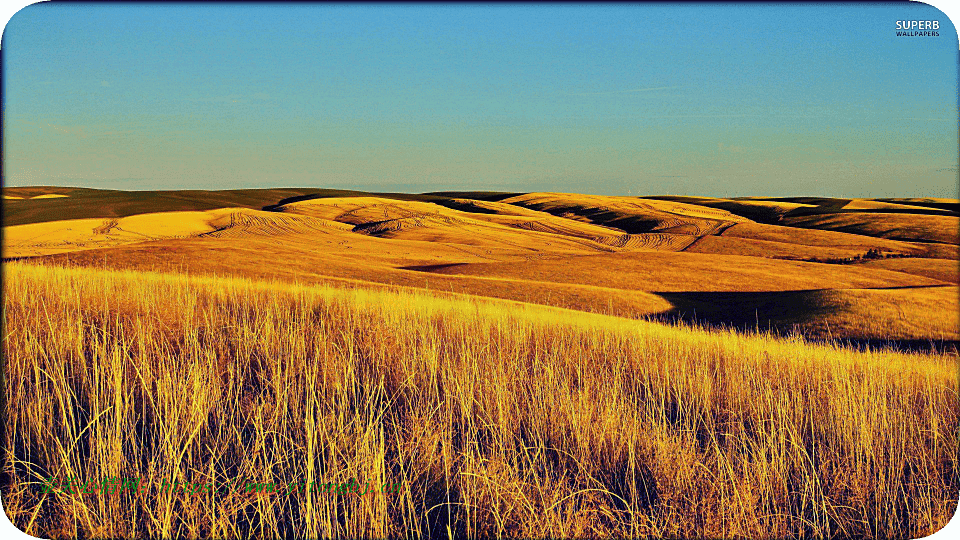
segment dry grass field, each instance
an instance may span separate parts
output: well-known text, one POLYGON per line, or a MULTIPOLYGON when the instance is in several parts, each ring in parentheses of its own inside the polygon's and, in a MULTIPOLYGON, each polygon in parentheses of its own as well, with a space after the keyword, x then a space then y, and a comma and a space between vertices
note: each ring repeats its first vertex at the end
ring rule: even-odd
POLYGON ((137 272, 70 269, 15 263, 5 266, 5 509, 18 528, 43 537, 437 536, 662 537, 920 537, 941 528, 954 512, 958 488, 958 406, 955 356, 866 352, 759 335, 678 327, 552 308, 467 297, 443 298, 430 294, 137 272), (279 487, 269 492, 161 492, 159 482, 234 482, 237 478, 282 486, 295 482, 399 483, 398 494, 334 495, 279 487), (48 477, 88 479, 142 477, 141 490, 92 495, 39 490, 48 477))
POLYGON ((933 533, 953 516, 960 488, 957 347, 960 340, 959 201, 943 199, 624 197, 550 193, 466 192, 399 194, 301 188, 252 190, 134 192, 33 186, 3 189, 4 360, 3 507, 23 531, 42 537, 379 537, 914 538, 933 533), (43 488, 48 478, 97 481, 140 477, 142 490, 90 493, 43 488), (313 492, 304 485, 350 483, 397 486, 364 494, 313 492), (163 491, 161 483, 236 485, 232 489, 163 491), (247 482, 276 488, 249 492, 247 482))

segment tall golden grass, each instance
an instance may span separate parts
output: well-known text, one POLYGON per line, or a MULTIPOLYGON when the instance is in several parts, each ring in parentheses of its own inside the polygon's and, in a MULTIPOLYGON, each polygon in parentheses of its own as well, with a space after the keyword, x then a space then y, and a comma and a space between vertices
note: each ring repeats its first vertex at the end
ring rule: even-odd
POLYGON ((954 357, 855 351, 777 338, 672 326, 510 302, 221 278, 9 264, 4 266, 4 508, 14 524, 31 535, 50 537, 420 536, 493 537, 920 537, 943 527, 955 510, 959 490, 957 365, 954 357), (108 496, 42 492, 47 478, 141 477, 148 481, 344 482, 350 479, 400 484, 400 494, 345 495, 291 494, 119 492, 108 496))

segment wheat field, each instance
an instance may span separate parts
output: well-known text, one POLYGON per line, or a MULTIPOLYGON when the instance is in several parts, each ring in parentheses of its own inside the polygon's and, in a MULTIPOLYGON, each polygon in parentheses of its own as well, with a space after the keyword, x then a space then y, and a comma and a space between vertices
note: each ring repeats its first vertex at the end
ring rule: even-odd
POLYGON ((874 351, 860 352, 793 339, 666 325, 504 301, 407 291, 301 285, 236 278, 64 268, 15 263, 5 265, 3 357, 5 362, 4 508, 16 526, 40 537, 236 537, 248 535, 310 537, 407 537, 920 537, 947 523, 957 504, 958 405, 956 357, 874 351), (395 484, 398 492, 336 495, 310 492, 181 491, 131 490, 93 495, 40 489, 48 478, 98 479, 111 477, 188 482, 362 482, 395 484))

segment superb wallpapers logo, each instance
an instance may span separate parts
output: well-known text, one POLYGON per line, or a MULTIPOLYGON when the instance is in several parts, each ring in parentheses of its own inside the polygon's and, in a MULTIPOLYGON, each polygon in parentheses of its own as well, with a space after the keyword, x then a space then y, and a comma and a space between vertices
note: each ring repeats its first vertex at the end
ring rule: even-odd
POLYGON ((896 23, 896 35, 904 37, 939 37, 939 21, 933 20, 898 20, 896 23))

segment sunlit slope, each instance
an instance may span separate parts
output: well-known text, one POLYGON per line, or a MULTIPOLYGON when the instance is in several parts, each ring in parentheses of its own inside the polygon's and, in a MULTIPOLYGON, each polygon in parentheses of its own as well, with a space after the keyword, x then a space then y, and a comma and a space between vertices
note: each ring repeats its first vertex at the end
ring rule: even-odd
POLYGON ((785 217, 780 223, 788 226, 839 231, 898 240, 935 242, 951 244, 960 244, 960 218, 954 216, 875 212, 846 212, 835 214, 821 214, 785 217))
MULTIPOLYGON (((90 206, 88 213, 134 214, 120 218, 47 220, 7 227, 10 237, 5 245, 7 257, 33 256, 169 238, 206 235, 219 228, 230 229, 222 233, 238 238, 246 234, 274 234, 281 236, 336 224, 342 231, 394 240, 408 240, 473 247, 467 249, 492 261, 519 254, 530 256, 564 253, 604 252, 623 250, 682 250, 697 238, 684 234, 661 233, 629 234, 619 229, 565 218, 508 204, 452 198, 435 200, 431 202, 357 195, 350 197, 291 197, 287 203, 264 206, 269 212, 245 208, 230 207, 204 211, 135 213, 144 208, 162 207, 171 201, 191 205, 198 201, 201 206, 217 206, 237 199, 219 192, 207 199, 195 193, 183 200, 164 194, 164 205, 142 193, 143 200, 133 201, 128 198, 112 205, 107 201, 112 195, 97 192, 96 196, 82 195, 63 197, 62 215, 71 215, 73 206, 78 200, 90 206), (213 224, 212 220, 228 213, 249 226, 213 224)), ((257 192, 244 199, 248 204, 263 202, 264 193, 257 192)), ((31 217, 21 212, 21 219, 31 217)))
POLYGON ((208 236, 241 238, 248 235, 273 236, 289 234, 321 233, 348 228, 339 223, 300 216, 290 216, 269 212, 236 208, 207 211, 148 213, 113 219, 83 219, 54 221, 7 227, 4 230, 4 257, 28 257, 99 248, 166 239, 208 236))
MULTIPOLYGON (((292 235, 279 239, 263 236, 248 236, 242 243, 229 238, 204 237, 167 240, 52 255, 41 259, 45 264, 151 271, 180 272, 194 275, 233 276, 310 283, 327 283, 363 287, 401 286, 445 293, 456 293, 503 299, 632 317, 666 313, 674 306, 658 295, 643 291, 627 291, 614 288, 543 281, 434 274, 421 269, 447 265, 451 261, 488 261, 486 252, 472 253, 472 246, 459 246, 407 240, 391 240, 346 232, 341 236, 331 234, 319 236, 292 235)), ((502 255, 514 264, 523 264, 532 255, 514 252, 502 255)))
POLYGON ((444 243, 494 247, 510 247, 535 251, 611 251, 608 245, 596 240, 614 239, 623 235, 619 232, 587 224, 561 222, 549 214, 535 215, 522 215, 514 210, 507 214, 489 212, 467 212, 431 202, 409 201, 371 197, 311 199, 280 206, 278 211, 308 215, 351 225, 354 232, 383 238, 416 240, 444 243))
POLYGON ((892 258, 888 259, 864 260, 856 263, 861 266, 871 268, 879 268, 923 276, 951 283, 960 283, 960 262, 956 259, 914 258, 892 258))
POLYGON ((355 232, 385 238, 422 240, 441 243, 464 244, 478 246, 510 246, 545 253, 561 253, 591 251, 605 252, 623 250, 655 250, 678 251, 688 246, 697 238, 686 234, 652 233, 630 234, 620 229, 553 215, 549 213, 507 203, 453 198, 428 202, 369 197, 311 199, 278 206, 276 210, 324 218, 352 225, 355 232))
POLYGON ((735 216, 764 223, 776 223, 785 215, 798 209, 812 209, 817 208, 815 205, 782 201, 767 200, 750 198, 736 199, 684 196, 651 196, 644 199, 674 202, 724 210, 735 216))
POLYGON ((907 339, 946 339, 956 291, 942 285, 944 281, 902 272, 845 265, 802 263, 750 257, 721 257, 689 253, 624 253, 498 263, 448 264, 440 262, 452 256, 441 243, 414 253, 415 242, 362 236, 367 240, 337 247, 335 235, 328 235, 324 250, 315 238, 298 243, 293 235, 280 244, 269 237, 250 237, 242 244, 225 239, 207 238, 172 240, 51 256, 44 259, 47 263, 127 269, 171 271, 202 275, 227 275, 266 279, 372 287, 394 286, 512 300, 631 317, 654 316, 687 318, 696 314, 695 320, 752 329, 757 321, 780 331, 810 331, 813 337, 889 340, 897 335, 907 339), (831 287, 906 287, 887 290, 891 307, 914 295, 914 291, 950 291, 916 311, 893 312, 889 309, 872 312, 869 302, 822 302, 828 292, 848 298, 847 291, 823 291, 831 287), (820 333, 825 327, 816 321, 829 315, 832 334, 820 333), (900 329, 894 334, 877 333, 892 324, 900 329), (416 271, 400 267, 417 257, 416 271))
POLYGON ((816 258, 820 259, 853 257, 866 254, 870 249, 885 254, 937 258, 956 258, 958 254, 956 245, 925 242, 912 242, 868 236, 846 232, 812 229, 757 223, 740 223, 727 228, 715 237, 706 237, 693 251, 726 254, 739 254, 803 259, 816 258))
MULTIPOLYGON (((939 281, 895 272, 838 265, 823 265, 732 255, 614 251, 611 247, 592 241, 560 234, 520 229, 472 217, 486 214, 468 214, 430 203, 356 199, 323 199, 294 205, 306 214, 230 209, 201 212, 144 214, 115 220, 72 220, 7 228, 5 256, 26 256, 160 240, 153 250, 183 259, 198 258, 201 264, 209 264, 211 257, 203 251, 228 253, 227 261, 245 265, 323 259, 309 264, 313 274, 384 282, 388 270, 417 269, 435 273, 554 282, 644 291, 705 291, 782 290, 932 285, 939 281), (370 279, 372 273, 382 277, 370 279)), ((116 258, 121 264, 136 264, 135 250, 99 255, 116 258)))
POLYGON ((706 236, 700 239, 685 250, 690 253, 699 253, 723 255, 740 255, 758 257, 797 260, 811 260, 838 259, 851 258, 862 255, 865 250, 852 247, 837 247, 810 245, 790 242, 764 240, 733 236, 724 235, 706 236))
POLYGON ((154 239, 190 236, 212 231, 215 227, 209 223, 217 218, 207 212, 169 212, 157 214, 143 214, 117 219, 81 219, 54 221, 7 227, 4 229, 3 246, 5 257, 17 257, 34 256, 80 250, 114 246, 154 239))
POLYGON ((883 212, 917 213, 920 214, 932 214, 937 213, 947 215, 952 213, 948 210, 934 209, 926 206, 903 203, 898 203, 869 199, 852 199, 843 206, 842 210, 852 211, 853 210, 867 210, 883 212))
POLYGON ((506 263, 477 263, 445 266, 429 270, 434 273, 549 281, 658 292, 703 291, 779 291, 812 289, 902 287, 944 285, 943 281, 881 269, 870 269, 849 265, 835 265, 732 255, 722 256, 694 253, 647 252, 588 255, 554 259, 532 260, 521 265, 506 263))
POLYGON ((794 244, 815 247, 825 247, 849 249, 864 252, 870 249, 875 249, 885 252, 908 253, 912 251, 919 251, 921 248, 912 243, 900 241, 829 230, 801 229, 785 226, 755 223, 743 223, 732 226, 724 231, 722 237, 735 237, 794 244))
MULTIPOLYGON (((290 208, 268 212, 234 208, 202 212, 143 214, 117 220, 78 220, 9 227, 4 257, 61 253, 44 259, 54 264, 175 271, 205 274, 276 278, 291 281, 330 281, 369 285, 392 284, 541 303, 589 311, 598 310, 633 316, 668 311, 672 305, 658 297, 640 292, 629 293, 600 287, 434 275, 405 268, 489 261, 521 263, 530 259, 612 251, 619 248, 571 235, 575 234, 612 234, 606 229, 574 221, 564 232, 548 232, 526 229, 529 225, 562 218, 514 207, 513 217, 460 212, 427 202, 357 199, 353 202, 316 200, 290 205, 303 213, 293 213, 290 208), (503 224, 471 217, 506 219, 503 224), (403 224, 401 227, 382 227, 384 221, 403 224)), ((623 233, 613 232, 616 239, 623 233)))
POLYGON ((748 221, 727 211, 679 202, 642 199, 635 197, 600 196, 557 193, 531 193, 503 199, 501 202, 547 212, 558 216, 616 228, 628 233, 668 233, 698 236, 714 233, 733 223, 748 221))
MULTIPOLYGON (((412 254, 430 251, 423 243, 454 246, 438 250, 454 256, 455 261, 470 260, 459 254, 475 254, 486 260, 502 260, 517 256, 540 256, 544 254, 576 253, 613 251, 618 248, 643 249, 644 244, 619 231, 554 217, 548 214, 518 209, 522 215, 502 215, 464 212, 433 203, 364 197, 317 199, 283 205, 270 212, 240 208, 228 208, 202 212, 157 212, 118 218, 54 221, 6 227, 5 257, 33 256, 163 239, 206 236, 242 240, 248 236, 273 236, 280 243, 292 235, 330 234, 330 229, 347 233, 335 242, 337 246, 365 243, 364 236, 395 240, 413 240, 421 243, 407 246, 412 254)), ((317 240, 322 250, 324 241, 318 238, 297 238, 299 242, 317 240)), ((401 261, 402 265, 421 263, 415 256, 413 261, 401 261)))

